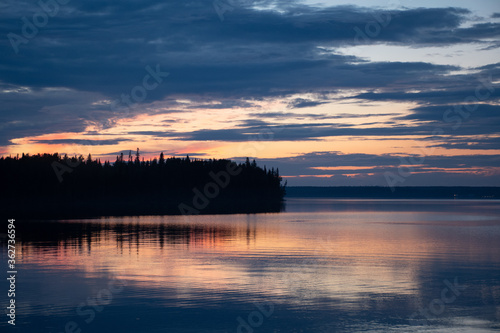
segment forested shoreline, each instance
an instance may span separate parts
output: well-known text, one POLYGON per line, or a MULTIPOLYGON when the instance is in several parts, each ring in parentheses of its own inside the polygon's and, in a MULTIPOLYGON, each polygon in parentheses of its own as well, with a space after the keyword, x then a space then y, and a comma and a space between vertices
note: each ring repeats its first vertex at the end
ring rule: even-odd
POLYGON ((243 163, 236 163, 226 159, 199 159, 171 157, 166 158, 162 152, 158 158, 144 160, 138 151, 133 155, 131 151, 126 159, 122 153, 112 162, 80 156, 69 157, 56 154, 42 154, 0 158, 0 177, 3 189, 0 195, 2 200, 2 213, 14 215, 19 218, 80 218, 102 216, 175 214, 246 213, 261 212, 276 212, 281 210, 285 189, 278 170, 258 167, 256 162, 248 159, 243 163))

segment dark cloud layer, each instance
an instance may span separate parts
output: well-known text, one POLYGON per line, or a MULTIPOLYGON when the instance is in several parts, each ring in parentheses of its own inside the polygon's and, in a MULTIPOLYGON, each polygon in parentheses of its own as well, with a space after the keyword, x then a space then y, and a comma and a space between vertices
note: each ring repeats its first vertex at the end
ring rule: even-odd
POLYGON ((495 137, 493 138, 447 138, 441 140, 445 143, 442 143, 437 144, 433 147, 440 147, 448 149, 483 150, 500 150, 500 137, 495 137))
POLYGON ((294 100, 289 104, 291 108, 298 108, 313 107, 319 105, 324 104, 324 102, 317 101, 306 99, 299 98, 294 100))
POLYGON ((34 143, 45 144, 70 144, 87 145, 91 146, 98 145, 114 145, 120 142, 128 141, 132 141, 130 139, 122 138, 118 139, 100 140, 91 140, 71 139, 67 139, 45 140, 38 140, 34 141, 34 143))
MULTIPOLYGON (((458 29, 470 13, 460 8, 415 9, 388 11, 354 7, 315 8, 293 3, 277 3, 284 12, 254 10, 250 7, 240 8, 223 22, 219 21, 210 3, 202 1, 165 2, 153 1, 87 1, 69 3, 61 7, 58 14, 49 18, 47 24, 26 44, 20 44, 18 55, 14 52, 7 38, 2 39, 0 61, 4 65, 0 70, 0 78, 5 83, 36 88, 51 86, 62 86, 83 91, 93 91, 112 96, 127 92, 142 81, 145 66, 159 64, 171 73, 171 78, 147 97, 157 99, 173 93, 194 93, 233 94, 244 88, 244 96, 284 93, 316 88, 382 86, 418 75, 445 73, 452 67, 426 64, 387 63, 371 64, 361 63, 354 57, 322 53, 318 46, 355 45, 361 43, 383 42, 414 46, 433 44, 440 46, 458 43, 475 43, 481 38, 499 36, 498 23, 458 29), (356 28, 363 28, 378 18, 384 18, 389 22, 374 39, 356 39, 356 28)), ((0 14, 2 19, 1 31, 4 37, 11 32, 21 35, 22 16, 30 17, 40 9, 36 6, 21 7, 13 1, 9 1, 7 9, 0 14)))

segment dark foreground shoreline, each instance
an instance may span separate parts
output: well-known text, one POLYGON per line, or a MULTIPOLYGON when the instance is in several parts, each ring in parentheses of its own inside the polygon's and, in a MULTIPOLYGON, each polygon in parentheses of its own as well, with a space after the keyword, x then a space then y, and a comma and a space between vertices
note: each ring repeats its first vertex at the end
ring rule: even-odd
POLYGON ((467 200, 500 200, 500 187, 397 187, 393 193, 389 187, 286 187, 286 195, 283 201, 274 195, 267 196, 261 192, 225 192, 216 197, 205 202, 201 201, 191 192, 178 192, 175 197, 158 199, 157 197, 144 195, 138 196, 104 197, 73 200, 59 197, 53 198, 27 198, 23 201, 10 200, 2 203, 0 213, 7 218, 46 220, 51 219, 74 219, 116 216, 175 215, 245 214, 266 213, 278 213, 286 210, 286 198, 325 198, 348 199, 381 199, 388 200, 411 199, 419 199, 440 200, 444 199, 467 200), (207 206, 196 206, 195 200, 207 206), (182 204, 185 209, 180 209, 182 204))
POLYGON ((30 219, 42 220, 53 219, 77 219, 116 216, 176 215, 187 215, 238 214, 273 213, 284 211, 284 202, 274 197, 239 197, 235 195, 224 195, 209 201, 206 207, 199 206, 195 208, 193 204, 193 197, 186 197, 181 201, 177 198, 164 199, 160 200, 148 197, 134 198, 103 198, 83 200, 66 200, 59 198, 51 200, 46 198, 29 200, 22 202, 9 202, 0 212, 5 218, 30 219), (188 209, 181 209, 179 205, 183 205, 188 209))

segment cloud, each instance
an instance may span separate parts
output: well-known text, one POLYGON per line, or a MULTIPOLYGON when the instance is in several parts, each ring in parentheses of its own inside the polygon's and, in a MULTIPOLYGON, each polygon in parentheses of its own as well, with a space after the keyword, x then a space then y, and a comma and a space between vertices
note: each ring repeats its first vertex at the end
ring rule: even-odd
MULTIPOLYGON (((468 186, 500 186, 500 156, 492 155, 424 156, 424 157, 408 154, 343 154, 339 152, 323 152, 304 153, 294 157, 267 159, 257 159, 258 164, 271 166, 279 168, 280 174, 286 177, 290 185, 298 185, 315 184, 320 186, 335 185, 368 185, 387 186, 385 178, 385 172, 393 172, 397 175, 399 166, 403 163, 412 167, 412 175, 401 185, 408 186, 448 186, 452 184, 460 184, 468 186), (414 158, 419 163, 409 163, 410 157, 414 158), (320 178, 313 179, 319 176, 328 176, 320 178)), ((243 156, 238 158, 243 161, 243 156)))
MULTIPOLYGON (((59 14, 50 18, 46 28, 26 44, 20 45, 20 56, 15 54, 6 39, 2 44, 0 79, 10 84, 34 87, 61 86, 82 91, 93 91, 117 97, 142 83, 146 66, 159 64, 163 70, 171 72, 171 76, 155 90, 148 93, 148 101, 158 100, 175 93, 192 93, 233 94, 243 88, 243 95, 263 96, 271 93, 271 89, 279 89, 281 93, 313 88, 315 80, 320 87, 340 86, 348 71, 360 69, 360 75, 368 73, 359 67, 353 67, 353 63, 360 62, 355 57, 324 53, 318 46, 356 44, 354 27, 363 27, 377 17, 392 16, 391 22, 377 38, 377 42, 400 43, 415 46, 423 40, 428 45, 430 38, 437 39, 436 44, 474 42, 485 33, 495 33, 494 25, 481 28, 477 34, 466 29, 462 32, 469 39, 439 35, 452 33, 467 18, 468 10, 455 8, 411 9, 392 12, 349 6, 319 8, 290 3, 276 3, 284 12, 260 10, 246 7, 234 13, 222 24, 214 13, 212 6, 205 1, 164 2, 152 1, 97 2, 90 1, 85 3, 71 2, 62 8, 59 14), (338 76, 340 80, 330 80, 338 76)), ((0 16, 5 22, 1 27, 2 33, 20 33, 20 8, 14 11, 4 11, 0 16)), ((408 64, 402 71, 401 76, 411 67, 410 72, 440 68, 424 64, 416 65, 408 64)), ((396 70, 404 64, 378 64, 378 71, 396 70)), ((38 9, 28 6, 25 13, 38 9)), ((376 69, 372 68, 367 71, 375 75, 376 69)))
POLYGON ((453 111, 452 113, 457 115, 461 114, 464 118, 468 117, 467 121, 474 121, 475 120, 483 122, 496 122, 500 121, 500 105, 478 104, 451 104, 449 105, 438 105, 417 107, 412 109, 413 113, 402 117, 399 119, 415 119, 427 121, 428 120, 443 121, 443 115, 448 111, 453 111))
POLYGON ((455 104, 453 105, 445 105, 425 106, 413 108, 411 114, 399 118, 402 119, 416 120, 420 122, 426 122, 427 126, 431 125, 435 128, 443 128, 447 134, 460 135, 494 135, 499 133, 500 117, 500 105, 478 104, 455 104))
POLYGON ((193 105, 188 107, 188 108, 193 109, 224 109, 241 108, 245 108, 256 107, 257 105, 253 103, 250 103, 246 101, 238 100, 224 100, 213 104, 207 104, 193 105))
POLYGON ((322 113, 306 113, 284 112, 264 112, 260 113, 253 113, 248 116, 252 117, 268 119, 288 119, 286 120, 299 119, 301 120, 306 119, 324 120, 333 119, 346 119, 365 118, 387 116, 394 116, 394 113, 380 113, 374 114, 367 113, 363 114, 339 113, 334 115, 322 113))
MULTIPOLYGON (((167 135, 181 141, 219 141, 232 142, 255 141, 299 141, 320 140, 329 137, 343 136, 368 137, 392 137, 397 138, 413 136, 429 136, 437 129, 444 129, 446 135, 467 135, 494 134, 498 133, 498 124, 479 119, 473 123, 463 125, 457 130, 452 129, 454 122, 447 123, 441 122, 418 124, 411 126, 395 125, 391 122, 384 123, 376 122, 362 124, 367 126, 373 124, 380 125, 376 127, 361 127, 349 124, 317 123, 289 124, 268 123, 261 121, 247 121, 237 128, 221 129, 206 129, 187 132, 175 132, 167 135), (483 127, 475 127, 479 122, 483 127)), ((165 137, 161 133, 157 137, 165 137)))
POLYGON ((33 140, 32 143, 45 144, 72 144, 88 146, 109 145, 116 145, 122 142, 129 141, 133 141, 126 138, 117 138, 119 139, 96 140, 88 139, 90 140, 78 139, 65 139, 43 140, 33 140))
POLYGON ((500 137, 488 138, 476 138, 441 138, 440 140, 444 141, 444 143, 435 144, 433 147, 440 147, 448 149, 454 149, 477 150, 500 150, 500 137))
POLYGON ((170 137, 174 137, 178 136, 178 134, 174 132, 168 131, 132 131, 127 134, 134 135, 152 136, 160 138, 170 137))
POLYGON ((296 108, 313 107, 318 105, 325 104, 325 102, 315 101, 307 99, 297 98, 290 102, 289 105, 290 108, 296 108))

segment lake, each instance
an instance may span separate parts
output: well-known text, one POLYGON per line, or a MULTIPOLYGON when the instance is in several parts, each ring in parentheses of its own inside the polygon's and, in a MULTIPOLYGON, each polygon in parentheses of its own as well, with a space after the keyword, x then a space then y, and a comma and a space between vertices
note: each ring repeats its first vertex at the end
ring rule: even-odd
MULTIPOLYGON (((0 324, 1 331, 33 332, 378 332, 497 332, 500 328, 500 201, 418 200, 348 200, 292 198, 287 200, 285 211, 281 213, 229 215, 113 217, 83 220, 45 221, 16 221, 16 327, 9 325, 5 314, 0 324)), ((2 242, 2 261, 6 272, 7 252, 4 238, 2 242)))

